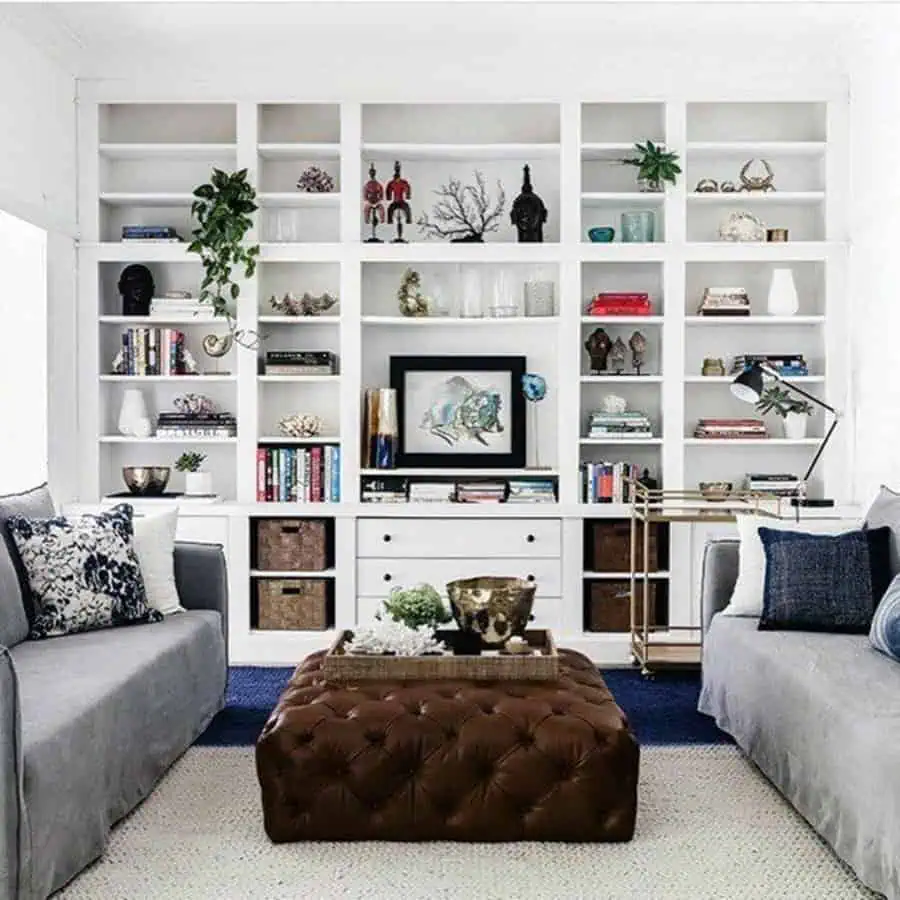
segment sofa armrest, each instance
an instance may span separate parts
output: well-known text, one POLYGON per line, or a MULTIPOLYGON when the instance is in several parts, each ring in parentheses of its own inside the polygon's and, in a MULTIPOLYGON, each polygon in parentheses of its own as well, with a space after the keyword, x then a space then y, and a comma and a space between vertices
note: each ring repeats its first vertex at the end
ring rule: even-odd
POLYGON ((186 609, 218 611, 222 617, 223 634, 227 629, 228 584, 226 563, 223 548, 217 544, 185 542, 176 542, 174 562, 176 584, 182 606, 186 609))
POLYGON ((24 839, 24 818, 22 802, 21 727, 18 686, 14 664, 6 647, 0 646, 0 900, 15 900, 19 895, 20 863, 22 856, 20 841, 24 839))
POLYGON ((737 579, 739 568, 739 539, 718 539, 707 542, 704 551, 702 570, 701 591, 702 628, 705 634, 714 615, 726 607, 729 601, 737 579))

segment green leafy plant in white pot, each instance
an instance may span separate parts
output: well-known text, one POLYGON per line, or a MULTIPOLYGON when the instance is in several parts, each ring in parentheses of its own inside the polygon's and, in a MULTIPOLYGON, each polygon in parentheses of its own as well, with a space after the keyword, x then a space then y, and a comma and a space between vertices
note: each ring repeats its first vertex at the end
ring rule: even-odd
POLYGON ((678 162, 679 158, 677 153, 667 150, 662 146, 648 140, 643 144, 635 143, 634 148, 635 156, 617 159, 620 164, 636 167, 638 184, 642 191, 651 192, 664 192, 667 183, 675 185, 682 170, 678 162))
POLYGON ((796 440, 805 438, 807 434, 808 419, 814 412, 813 406, 805 400, 795 396, 787 389, 773 385, 764 391, 756 405, 756 409, 763 414, 774 413, 783 420, 784 436, 789 439, 796 440))
POLYGON ((185 474, 185 494, 193 496, 206 495, 212 495, 213 491, 212 473, 200 470, 202 465, 206 459, 206 455, 195 451, 190 451, 181 454, 175 463, 176 470, 185 474))

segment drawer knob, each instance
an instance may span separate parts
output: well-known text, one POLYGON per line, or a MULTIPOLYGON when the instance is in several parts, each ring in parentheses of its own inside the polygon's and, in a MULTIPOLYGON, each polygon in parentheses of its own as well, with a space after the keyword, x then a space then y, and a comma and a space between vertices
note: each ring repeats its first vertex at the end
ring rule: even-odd
POLYGON ((387 533, 383 535, 383 542, 388 543, 392 540, 392 536, 387 533))
POLYGON ((527 534, 526 537, 526 542, 531 543, 535 542, 535 538, 534 534, 527 534))
POLYGON ((386 582, 390 582, 392 579, 392 577, 390 573, 385 573, 383 576, 383 580, 386 582))
POLYGON ((532 574, 528 574, 525 579, 529 582, 534 582, 536 577, 532 574))

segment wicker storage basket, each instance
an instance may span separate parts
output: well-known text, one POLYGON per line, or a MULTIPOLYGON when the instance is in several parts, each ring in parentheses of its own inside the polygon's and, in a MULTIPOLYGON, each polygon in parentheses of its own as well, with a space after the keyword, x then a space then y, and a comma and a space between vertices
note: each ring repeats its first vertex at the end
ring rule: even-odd
MULTIPOLYGON (((630 628, 630 586, 628 580, 620 581, 603 580, 592 582, 590 588, 588 619, 588 630, 604 632, 628 632, 630 628)), ((657 606, 658 596, 657 584, 650 583, 649 623, 652 627, 659 623, 657 606)), ((642 626, 642 583, 638 582, 637 587, 638 606, 637 613, 637 624, 642 626)))
POLYGON ((258 628, 262 630, 326 630, 328 626, 327 595, 327 581, 319 579, 266 579, 257 580, 258 602, 258 628))
MULTIPOLYGON (((593 561, 592 566, 595 571, 629 573, 631 564, 630 557, 631 523, 627 521, 596 521, 592 523, 593 535, 593 561)), ((660 532, 659 525, 651 524, 649 528, 649 548, 650 572, 658 569, 658 548, 660 532)), ((640 522, 637 529, 636 570, 643 570, 643 526, 640 522)))
POLYGON ((282 519, 261 519, 257 526, 257 566, 259 570, 272 571, 320 571, 327 568, 326 535, 326 522, 318 520, 282 519))

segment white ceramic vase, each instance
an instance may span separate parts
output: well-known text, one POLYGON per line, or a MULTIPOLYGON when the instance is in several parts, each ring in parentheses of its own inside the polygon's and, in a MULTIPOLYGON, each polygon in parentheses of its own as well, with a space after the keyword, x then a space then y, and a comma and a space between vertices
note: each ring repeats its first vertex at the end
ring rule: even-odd
POLYGON ((147 408, 142 391, 136 388, 126 388, 123 393, 123 397, 117 424, 119 432, 123 435, 141 437, 149 436, 149 432, 144 433, 150 420, 147 408))
POLYGON ((185 473, 185 494, 194 496, 199 495, 211 495, 213 491, 212 473, 200 471, 185 473))
POLYGON ((792 413, 787 414, 783 421, 784 425, 784 434, 787 439, 796 440, 804 439, 807 435, 808 417, 805 413, 792 413))
POLYGON ((799 306, 798 296, 792 270, 788 268, 773 268, 769 289, 767 309, 769 314, 775 316, 792 316, 797 313, 799 306))

